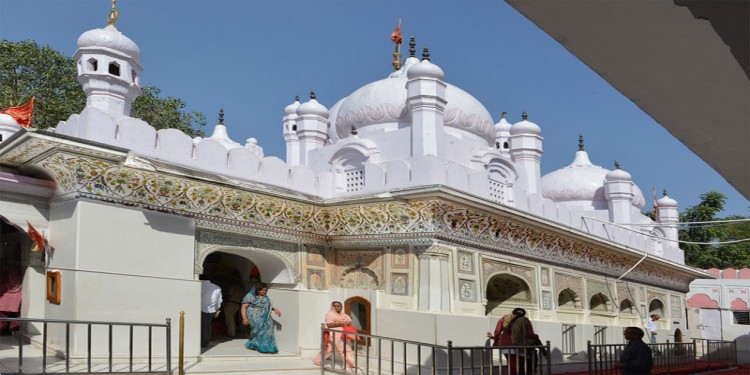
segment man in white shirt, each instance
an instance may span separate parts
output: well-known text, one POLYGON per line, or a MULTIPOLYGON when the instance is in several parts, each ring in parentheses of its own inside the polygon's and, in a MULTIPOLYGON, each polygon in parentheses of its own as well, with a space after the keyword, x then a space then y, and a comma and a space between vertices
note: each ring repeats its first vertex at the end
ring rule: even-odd
POLYGON ((213 319, 219 315, 222 298, 221 288, 207 280, 201 274, 201 347, 208 347, 211 333, 211 324, 213 319))
POLYGON ((652 344, 656 344, 657 327, 655 323, 656 320, 657 322, 660 318, 660 314, 652 314, 649 318, 647 325, 650 333, 650 341, 652 344))

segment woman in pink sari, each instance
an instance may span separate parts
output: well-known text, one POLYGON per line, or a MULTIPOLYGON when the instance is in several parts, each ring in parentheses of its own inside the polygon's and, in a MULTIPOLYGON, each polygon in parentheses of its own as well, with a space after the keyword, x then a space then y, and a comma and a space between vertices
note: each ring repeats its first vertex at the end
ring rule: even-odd
MULTIPOLYGON (((323 360, 327 359, 333 352, 334 346, 341 358, 345 358, 346 364, 348 368, 355 368, 355 359, 351 343, 355 340, 350 337, 346 338, 346 346, 344 343, 344 337, 346 333, 331 332, 334 337, 326 342, 324 354, 318 353, 313 360, 314 364, 320 366, 323 360)), ((350 316, 342 312, 342 304, 338 301, 334 301, 331 305, 331 309, 325 314, 325 326, 332 330, 344 332, 344 327, 352 326, 352 320, 350 316)))

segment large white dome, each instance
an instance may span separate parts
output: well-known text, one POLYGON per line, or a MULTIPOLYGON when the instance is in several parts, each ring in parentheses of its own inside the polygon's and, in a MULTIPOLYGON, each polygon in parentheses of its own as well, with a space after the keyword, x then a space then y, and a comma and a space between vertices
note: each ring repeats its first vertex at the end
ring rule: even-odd
MULTIPOLYGON (((607 207, 604 185, 606 177, 610 170, 594 165, 590 161, 587 153, 579 149, 572 164, 543 176, 541 181, 543 196, 556 202, 591 202, 592 207, 607 207)), ((645 198, 637 185, 633 184, 633 206, 643 209, 645 203, 645 198)))
MULTIPOLYGON (((407 94, 407 71, 411 68, 422 64, 411 64, 404 65, 403 70, 387 78, 367 84, 340 101, 331 112, 331 125, 339 139, 351 136, 352 125, 360 131, 367 127, 380 126, 386 128, 390 125, 394 129, 400 126, 404 126, 411 122, 411 114, 406 104, 407 94)), ((444 119, 446 126, 466 132, 486 141, 488 145, 494 144, 495 138, 494 123, 491 116, 485 107, 474 97, 457 87, 447 84, 446 91, 446 105, 444 119)))

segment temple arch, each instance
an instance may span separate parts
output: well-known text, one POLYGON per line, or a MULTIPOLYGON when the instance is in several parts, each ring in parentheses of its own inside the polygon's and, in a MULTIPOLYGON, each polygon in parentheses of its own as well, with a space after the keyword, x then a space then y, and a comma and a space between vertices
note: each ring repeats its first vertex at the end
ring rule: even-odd
POLYGON ((634 314, 635 312, 634 305, 629 299, 625 299, 621 301, 620 306, 620 313, 623 314, 634 314))
POLYGON ((659 316, 664 317, 664 305, 662 301, 657 298, 653 298, 649 304, 649 316, 654 314, 658 314, 659 316))
POLYGON ((601 293, 596 293, 590 298, 589 305, 589 310, 599 312, 605 312, 610 311, 610 302, 607 296, 601 293))
POLYGON ((524 280, 519 277, 506 273, 501 273, 493 276, 489 279, 486 290, 486 297, 487 301, 486 312, 487 315, 492 315, 493 310, 502 307, 510 308, 511 307, 508 303, 512 302, 514 308, 518 304, 529 304, 533 303, 530 287, 524 280))
POLYGON ((558 307, 562 309, 576 310, 581 309, 581 304, 580 300, 578 296, 574 291, 569 288, 565 288, 558 295, 558 307))

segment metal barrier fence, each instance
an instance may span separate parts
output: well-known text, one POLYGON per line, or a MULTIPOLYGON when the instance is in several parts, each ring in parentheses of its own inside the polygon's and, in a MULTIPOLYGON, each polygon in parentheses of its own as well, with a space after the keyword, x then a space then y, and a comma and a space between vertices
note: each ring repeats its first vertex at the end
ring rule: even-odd
POLYGON ((456 375, 484 375, 503 374, 516 375, 551 374, 551 362, 546 354, 550 352, 549 341, 545 346, 539 345, 505 347, 489 346, 453 346, 452 341, 448 341, 447 346, 430 344, 394 338, 357 333, 342 334, 342 331, 322 328, 320 345, 321 353, 326 353, 326 333, 329 333, 330 360, 326 360, 326 354, 321 355, 320 373, 332 372, 344 374, 357 368, 357 373, 375 374, 456 375))
POLYGON ((82 321, 47 319, 15 318, 0 317, 0 322, 16 322, 20 327, 13 332, 14 337, 3 341, 0 359, 8 362, 3 364, 5 368, 20 374, 75 373, 112 373, 116 372, 139 373, 162 373, 171 375, 171 320, 167 318, 165 324, 132 323, 97 321, 82 321), (115 369, 114 345, 123 343, 121 336, 115 336, 115 327, 125 327, 116 331, 126 330, 128 349, 128 356, 117 355, 118 362, 127 360, 127 366, 120 369, 115 369), (106 357, 92 355, 92 330, 102 331, 99 327, 106 328, 107 346, 106 350, 99 346, 95 347, 97 351, 106 352, 106 357), (163 358, 164 363, 154 363, 154 329, 160 330, 164 328, 165 350, 156 358, 163 358), (146 336, 145 342, 140 338, 137 346, 147 345, 142 356, 135 357, 134 352, 136 328, 141 328, 147 332, 138 332, 139 337, 146 336), (82 354, 71 355, 71 341, 78 341, 85 337, 86 347, 82 348, 74 342, 74 351, 82 351, 82 354), (13 345, 17 345, 17 362, 6 356, 14 352, 13 345), (33 357, 24 355, 24 347, 28 348, 26 353, 33 352, 33 357), (50 328, 56 331, 51 341, 49 332, 50 328), (147 362, 135 365, 136 358, 147 362), (71 361, 74 361, 75 369, 71 372, 71 361), (85 326, 85 331, 75 329, 80 326, 85 326), (71 327, 75 330, 71 336, 71 327), (31 363, 24 364, 24 359, 31 363), (85 363, 81 362, 85 355, 85 363), (12 362, 16 362, 16 368, 12 362))
MULTIPOLYGON (((653 369, 669 374, 672 370, 691 369, 695 370, 697 366, 697 360, 707 361, 709 371, 714 363, 731 364, 737 364, 736 341, 700 340, 694 339, 691 343, 670 343, 646 344, 652 349, 653 363, 653 369)), ((589 374, 602 375, 610 375, 620 374, 621 370, 614 368, 614 364, 619 362, 620 355, 627 344, 618 344, 596 345, 588 341, 588 368, 589 374)))

